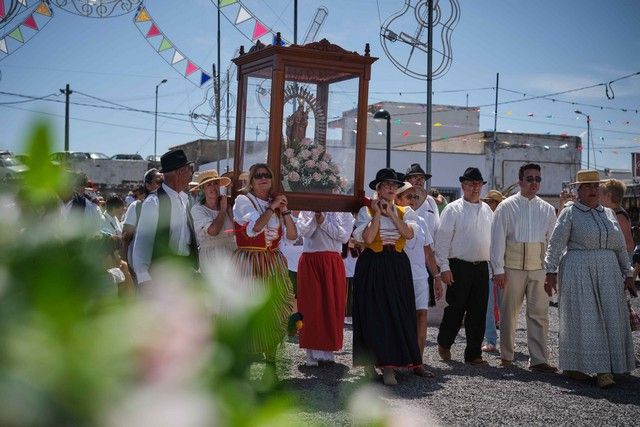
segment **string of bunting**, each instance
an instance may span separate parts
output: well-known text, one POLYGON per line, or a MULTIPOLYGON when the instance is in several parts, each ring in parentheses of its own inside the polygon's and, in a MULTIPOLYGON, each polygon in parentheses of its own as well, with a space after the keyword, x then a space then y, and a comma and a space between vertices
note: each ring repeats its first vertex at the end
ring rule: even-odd
MULTIPOLYGON (((275 43, 276 37, 276 31, 266 25, 240 0, 211 0, 217 6, 228 21, 244 36, 253 43, 269 34, 269 40, 260 40, 264 43, 269 44, 275 43), (251 28, 251 37, 245 32, 251 28)), ((281 38, 281 45, 289 43, 281 38)))
POLYGON ((186 57, 165 35, 159 28, 144 6, 140 6, 134 18, 134 23, 140 32, 160 56, 179 73, 189 81, 195 85, 201 87, 208 85, 212 82, 212 78, 211 74, 205 72, 193 61, 186 57))
MULTIPOLYGON (((20 12, 20 7, 28 7, 27 0, 17 0, 17 1, 14 5, 10 5, 9 10, 9 15, 13 14, 14 16, 20 12)), ((5 10, 4 0, 0 0, 0 19, 4 19, 7 15, 6 8, 5 10)))
MULTIPOLYGON (((0 61, 13 53, 25 44, 41 31, 43 27, 47 25, 53 16, 53 12, 49 6, 47 1, 42 0, 27 17, 23 21, 0 38, 0 61)), ((21 4, 26 5, 26 0, 22 0, 21 4)), ((0 0, 0 4, 3 4, 3 0, 0 0)))

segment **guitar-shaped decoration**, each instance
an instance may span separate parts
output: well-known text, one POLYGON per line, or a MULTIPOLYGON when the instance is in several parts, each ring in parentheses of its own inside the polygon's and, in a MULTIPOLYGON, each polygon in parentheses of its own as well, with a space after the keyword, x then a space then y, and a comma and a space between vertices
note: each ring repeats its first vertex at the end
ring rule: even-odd
MULTIPOLYGON (((381 27, 380 34, 381 44, 385 53, 394 66, 404 73, 412 77, 423 80, 427 80, 427 73, 425 57, 418 55, 418 51, 428 53, 427 37, 428 33, 428 0, 419 0, 412 6, 412 0, 404 0, 403 8, 389 17, 381 27)), ((450 67, 453 59, 451 40, 451 35, 460 18, 460 8, 457 0, 448 0, 450 7, 449 13, 445 20, 441 6, 441 1, 433 0, 433 18, 434 46, 432 47, 433 61, 432 78, 438 78, 445 74, 450 67), (437 42, 436 31, 440 32, 439 42, 437 42)))

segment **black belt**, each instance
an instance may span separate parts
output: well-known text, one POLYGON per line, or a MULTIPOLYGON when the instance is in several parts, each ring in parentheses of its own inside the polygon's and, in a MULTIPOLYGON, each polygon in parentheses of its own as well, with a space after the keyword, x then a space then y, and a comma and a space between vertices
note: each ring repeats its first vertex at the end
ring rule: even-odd
POLYGON ((385 252, 397 252, 396 250, 396 246, 393 244, 387 244, 382 246, 382 251, 385 252))
POLYGON ((478 265, 485 264, 488 262, 486 261, 466 261, 461 259, 455 258, 453 258, 449 260, 452 261, 468 264, 473 265, 478 265))

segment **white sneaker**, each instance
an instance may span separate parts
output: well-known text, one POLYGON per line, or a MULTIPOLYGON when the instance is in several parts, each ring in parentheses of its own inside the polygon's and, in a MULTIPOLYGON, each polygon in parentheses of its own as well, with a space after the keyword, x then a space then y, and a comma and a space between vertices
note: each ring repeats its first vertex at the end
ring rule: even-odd
POLYGON ((304 365, 306 366, 317 367, 318 365, 318 361, 312 358, 308 357, 305 360, 304 365))
POLYGON ((351 325, 352 323, 352 317, 350 316, 346 317, 345 318, 344 323, 347 325, 351 325))

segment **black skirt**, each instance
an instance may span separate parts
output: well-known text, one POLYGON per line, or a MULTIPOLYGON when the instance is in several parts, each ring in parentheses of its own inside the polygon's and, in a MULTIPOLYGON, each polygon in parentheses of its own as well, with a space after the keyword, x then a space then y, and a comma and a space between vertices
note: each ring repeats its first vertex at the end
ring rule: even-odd
POLYGON ((379 253, 367 249, 359 256, 355 269, 353 291, 353 366, 373 364, 378 367, 412 367, 422 365, 422 360, 417 341, 417 323, 413 283, 409 259, 405 253, 386 250, 379 253))

